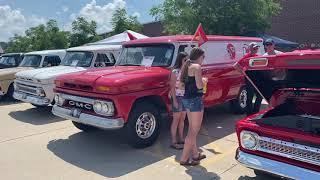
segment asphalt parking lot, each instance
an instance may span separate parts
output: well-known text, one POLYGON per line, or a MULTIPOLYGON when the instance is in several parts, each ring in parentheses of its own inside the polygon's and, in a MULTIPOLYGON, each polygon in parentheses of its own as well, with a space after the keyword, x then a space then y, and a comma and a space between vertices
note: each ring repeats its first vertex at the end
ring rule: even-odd
POLYGON ((0 166, 1 180, 25 180, 29 179, 36 180, 83 179, 89 179, 93 180, 110 178, 117 179, 192 179, 196 180, 207 179, 245 180, 258 179, 275 179, 269 176, 260 176, 256 177, 253 171, 238 164, 234 158, 236 149, 238 145, 233 124, 243 116, 230 114, 227 104, 206 110, 204 122, 199 139, 199 144, 203 152, 208 156, 202 161, 200 166, 187 168, 180 166, 176 161, 180 156, 181 152, 169 148, 169 128, 163 128, 160 138, 154 146, 144 149, 134 149, 125 144, 121 131, 99 131, 92 133, 84 133, 75 128, 70 121, 52 115, 50 107, 38 109, 29 104, 5 100, 0 103, 0 166))

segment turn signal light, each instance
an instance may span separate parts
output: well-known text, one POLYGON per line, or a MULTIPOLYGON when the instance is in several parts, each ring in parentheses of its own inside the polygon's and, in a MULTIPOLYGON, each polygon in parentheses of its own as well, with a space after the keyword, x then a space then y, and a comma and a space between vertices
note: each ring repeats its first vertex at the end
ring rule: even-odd
POLYGON ((268 65, 268 59, 266 58, 257 58, 253 59, 250 59, 249 62, 250 67, 264 67, 268 65))
POLYGON ((55 83, 56 87, 62 87, 63 86, 63 82, 59 80, 56 80, 55 83))
POLYGON ((104 86, 97 86, 96 90, 97 88, 97 91, 99 91, 103 92, 110 91, 110 87, 104 86))

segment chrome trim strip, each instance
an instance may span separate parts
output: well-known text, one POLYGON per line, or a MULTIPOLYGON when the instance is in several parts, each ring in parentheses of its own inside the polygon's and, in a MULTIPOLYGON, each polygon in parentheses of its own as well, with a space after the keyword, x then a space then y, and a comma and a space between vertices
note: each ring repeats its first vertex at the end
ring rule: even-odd
POLYGON ((243 152, 239 150, 237 150, 236 159, 238 162, 247 167, 253 169, 259 170, 273 174, 284 177, 294 179, 302 179, 315 180, 320 178, 320 172, 318 172, 303 168, 284 163, 277 161, 254 155, 243 152))
POLYGON ((54 105, 52 109, 52 113, 57 116, 74 121, 80 123, 85 124, 103 129, 119 129, 123 127, 124 125, 124 120, 121 118, 117 118, 115 119, 100 117, 88 114, 82 113, 80 112, 77 117, 72 116, 73 111, 69 109, 63 108, 56 105, 54 105))
POLYGON ((92 104, 93 105, 95 100, 93 99, 82 97, 70 95, 60 93, 56 93, 64 99, 69 100, 70 100, 74 101, 79 102, 90 104, 92 104))
MULTIPOLYGON (((294 149, 294 150, 299 151, 304 151, 312 153, 314 153, 314 156, 319 157, 320 157, 320 149, 303 145, 298 144, 284 141, 274 139, 266 137, 260 137, 259 140, 259 146, 257 150, 271 154, 273 154, 291 159, 293 159, 304 162, 320 166, 320 161, 312 160, 308 158, 309 157, 313 155, 306 155, 307 157, 304 157, 304 158, 298 155, 291 155, 290 152, 286 153, 285 153, 284 149, 282 152, 274 151, 265 148, 261 146, 261 142, 262 144, 263 142, 275 144, 283 147, 283 146, 294 149)), ((299 152, 295 153, 298 154, 302 153, 304 152, 297 153, 299 152)))
POLYGON ((33 104, 43 106, 47 106, 51 104, 50 100, 45 98, 45 97, 42 98, 38 96, 34 96, 27 93, 23 93, 15 91, 13 95, 14 98, 16 99, 24 102, 33 104), (22 96, 25 96, 25 98, 22 98, 22 96))
POLYGON ((312 119, 316 119, 320 120, 320 117, 318 116, 309 115, 305 114, 306 115, 300 115, 300 117, 311 118, 312 119))

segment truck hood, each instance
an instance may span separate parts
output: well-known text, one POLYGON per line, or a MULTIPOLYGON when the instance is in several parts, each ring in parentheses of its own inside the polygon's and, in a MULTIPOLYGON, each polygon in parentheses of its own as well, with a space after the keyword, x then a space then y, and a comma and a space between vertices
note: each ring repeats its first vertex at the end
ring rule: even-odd
POLYGON ((13 80, 15 78, 15 74, 21 71, 32 69, 34 68, 31 67, 15 67, 17 68, 13 68, 1 69, 0 72, 0 80, 13 80))
POLYGON ((56 66, 54 67, 44 68, 29 70, 20 72, 16 74, 16 77, 23 80, 23 79, 32 81, 44 84, 53 84, 56 77, 60 75, 70 73, 82 71, 86 70, 86 68, 81 67, 61 66, 56 66))
POLYGON ((289 90, 295 94, 304 91, 315 91, 320 90, 320 51, 295 51, 293 52, 286 53, 279 55, 273 56, 257 57, 245 59, 239 62, 236 67, 244 73, 248 79, 264 97, 266 101, 268 101, 271 106, 275 106, 280 103, 274 101, 279 98, 272 98, 276 95, 283 94, 287 94, 280 99, 284 100, 290 95, 291 97, 292 93, 288 93, 289 90), (281 93, 285 91, 287 93, 281 93))
POLYGON ((169 80, 170 70, 166 68, 158 67, 152 67, 148 68, 137 66, 117 66, 115 67, 109 67, 101 69, 89 70, 82 72, 74 73, 66 75, 60 76, 57 79, 58 83, 55 84, 59 87, 61 85, 65 88, 77 89, 84 91, 91 91, 99 93, 112 94, 117 94, 133 92, 164 87, 167 87, 169 84, 169 80))

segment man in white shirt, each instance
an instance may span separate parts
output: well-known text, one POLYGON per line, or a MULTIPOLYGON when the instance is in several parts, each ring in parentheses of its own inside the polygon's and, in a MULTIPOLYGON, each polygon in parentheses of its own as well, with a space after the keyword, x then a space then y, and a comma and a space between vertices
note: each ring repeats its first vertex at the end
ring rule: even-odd
POLYGON ((275 55, 282 54, 283 52, 275 50, 275 42, 271 39, 267 39, 264 44, 266 49, 266 53, 262 56, 275 55))

